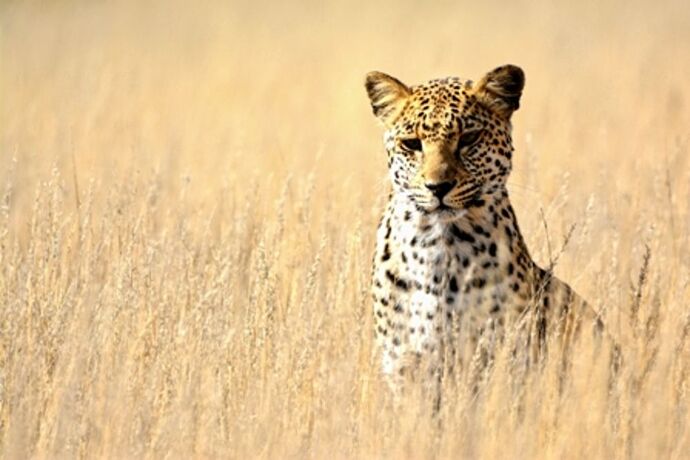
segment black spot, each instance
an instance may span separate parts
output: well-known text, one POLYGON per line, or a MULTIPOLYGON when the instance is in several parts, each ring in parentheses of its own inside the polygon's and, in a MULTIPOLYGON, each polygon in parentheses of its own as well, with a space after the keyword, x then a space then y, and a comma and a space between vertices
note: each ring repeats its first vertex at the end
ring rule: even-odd
POLYGON ((395 283, 396 278, 394 274, 389 270, 386 270, 385 275, 389 281, 395 283))
POLYGON ((490 236, 482 226, 478 225, 474 224, 476 225, 473 225, 473 231, 481 235, 490 236))
POLYGON ((473 199, 467 201, 465 206, 468 208, 472 208, 481 207, 485 205, 485 200, 481 199, 473 199))
POLYGON ((409 289, 409 285, 408 282, 395 276, 391 271, 387 270, 386 270, 385 274, 388 280, 394 284, 394 285, 400 289, 405 291, 409 289))
POLYGON ((492 242, 490 246, 489 247, 489 255, 493 257, 495 257, 497 252, 497 248, 496 244, 492 242))
POLYGON ((456 293, 458 292, 458 286, 457 281, 455 276, 453 276, 450 278, 449 287, 451 291, 451 292, 456 293))
POLYGON ((437 244, 438 240, 438 238, 432 238, 432 239, 425 241, 423 241, 422 246, 426 248, 435 246, 437 244))
POLYGON ((511 229, 507 226, 504 228, 507 236, 511 243, 512 243, 513 235, 513 233, 511 229))
POLYGON ((473 235, 470 234, 462 230, 455 225, 451 225, 451 232, 458 240, 470 243, 474 243, 476 240, 473 235))
POLYGON ((403 308, 401 302, 400 304, 399 302, 395 304, 394 309, 393 307, 394 312, 398 313, 402 313, 403 312, 403 308))
POLYGON ((414 236, 410 242, 411 246, 413 246, 414 247, 417 243, 417 238, 415 235, 415 238, 414 236))
POLYGON ((499 312, 500 312, 501 308, 498 304, 495 304, 490 311, 490 313, 495 314, 499 312))
POLYGON ((508 275, 512 275, 514 272, 514 266, 512 262, 509 262, 507 268, 508 275))
POLYGON ((475 288, 479 288, 479 289, 483 288, 486 284, 486 280, 482 278, 477 278, 472 280, 472 286, 475 288))
POLYGON ((395 282, 395 286, 402 290, 407 291, 409 288, 409 286, 407 282, 401 279, 397 279, 395 282))
POLYGON ((397 336, 393 338, 392 342, 394 346, 400 346, 401 342, 399 336, 398 338, 397 336))
POLYGON ((525 268, 527 263, 527 257, 522 253, 521 252, 518 256, 518 263, 521 267, 525 268))
POLYGON ((388 242, 384 246, 383 255, 382 253, 381 261, 386 261, 390 259, 391 255, 391 254, 388 242))

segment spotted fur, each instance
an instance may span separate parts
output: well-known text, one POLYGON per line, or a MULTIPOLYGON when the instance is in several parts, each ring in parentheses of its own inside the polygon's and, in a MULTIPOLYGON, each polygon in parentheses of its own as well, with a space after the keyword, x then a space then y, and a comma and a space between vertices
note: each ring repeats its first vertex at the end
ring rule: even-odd
POLYGON ((382 360, 382 369, 397 392, 408 375, 422 366, 432 375, 439 375, 444 349, 460 340, 476 342, 484 331, 500 331, 532 308, 536 334, 542 341, 548 329, 558 324, 566 342, 576 332, 581 316, 595 317, 569 286, 538 266, 532 259, 523 239, 506 187, 513 154, 510 117, 518 107, 525 76, 519 67, 506 65, 490 72, 477 82, 455 78, 438 79, 411 88, 384 73, 374 72, 367 75, 365 84, 374 113, 385 126, 384 141, 392 190, 378 229, 373 268, 373 291, 376 337, 382 360), (461 337, 456 326, 459 322, 467 333, 461 337))

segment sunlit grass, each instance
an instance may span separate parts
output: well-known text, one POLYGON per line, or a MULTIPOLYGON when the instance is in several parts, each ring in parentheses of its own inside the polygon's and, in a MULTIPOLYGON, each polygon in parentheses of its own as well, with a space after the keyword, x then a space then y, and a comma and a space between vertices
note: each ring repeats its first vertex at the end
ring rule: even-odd
POLYGON ((663 6, 598 4, 590 8, 550 4, 468 5, 446 2, 431 6, 406 1, 343 6, 239 3, 121 2, 117 5, 85 2, 5 3, 0 7, 0 448, 3 457, 342 458, 684 458, 690 450, 690 185, 689 138, 690 9, 680 0, 663 6), (626 358, 615 376, 593 344, 584 342, 573 357, 572 374, 562 386, 554 363, 523 377, 501 353, 489 370, 467 367, 447 387, 439 426, 414 396, 396 412, 379 377, 372 342, 369 276, 375 229, 387 188, 380 129, 371 114, 361 80, 368 70, 384 70, 409 83, 451 74, 471 79, 506 61, 523 66, 528 79, 520 110, 514 115, 515 167, 509 187, 522 230, 535 259, 548 265, 548 241, 558 251, 573 224, 575 229, 555 269, 604 315, 626 358))

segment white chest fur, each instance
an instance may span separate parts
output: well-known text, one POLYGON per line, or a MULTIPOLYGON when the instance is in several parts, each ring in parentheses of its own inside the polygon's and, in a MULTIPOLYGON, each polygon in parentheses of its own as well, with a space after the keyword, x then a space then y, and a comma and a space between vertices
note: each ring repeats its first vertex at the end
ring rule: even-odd
POLYGON ((390 205, 378 232, 374 272, 374 293, 378 343, 391 352, 392 358, 384 356, 384 371, 392 373, 396 361, 407 354, 434 353, 442 339, 452 333, 451 328, 454 319, 460 317, 462 321, 473 323, 478 327, 489 318, 499 315, 511 288, 504 274, 510 247, 490 234, 488 230, 456 214, 446 219, 438 216, 427 216, 407 207, 390 205))

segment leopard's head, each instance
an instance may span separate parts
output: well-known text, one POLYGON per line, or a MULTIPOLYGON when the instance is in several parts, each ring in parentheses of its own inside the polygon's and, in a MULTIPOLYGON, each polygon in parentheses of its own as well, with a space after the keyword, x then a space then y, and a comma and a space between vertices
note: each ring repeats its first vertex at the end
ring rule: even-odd
POLYGON ((481 204, 487 196, 503 190, 511 170, 511 160, 513 149, 511 135, 511 115, 517 109, 524 84, 524 72, 511 64, 493 69, 477 82, 455 78, 438 79, 418 86, 407 86, 395 78, 380 72, 367 73, 365 85, 375 115, 385 126, 384 141, 388 156, 388 164, 394 192, 412 201, 422 212, 457 214, 468 208, 481 204))

